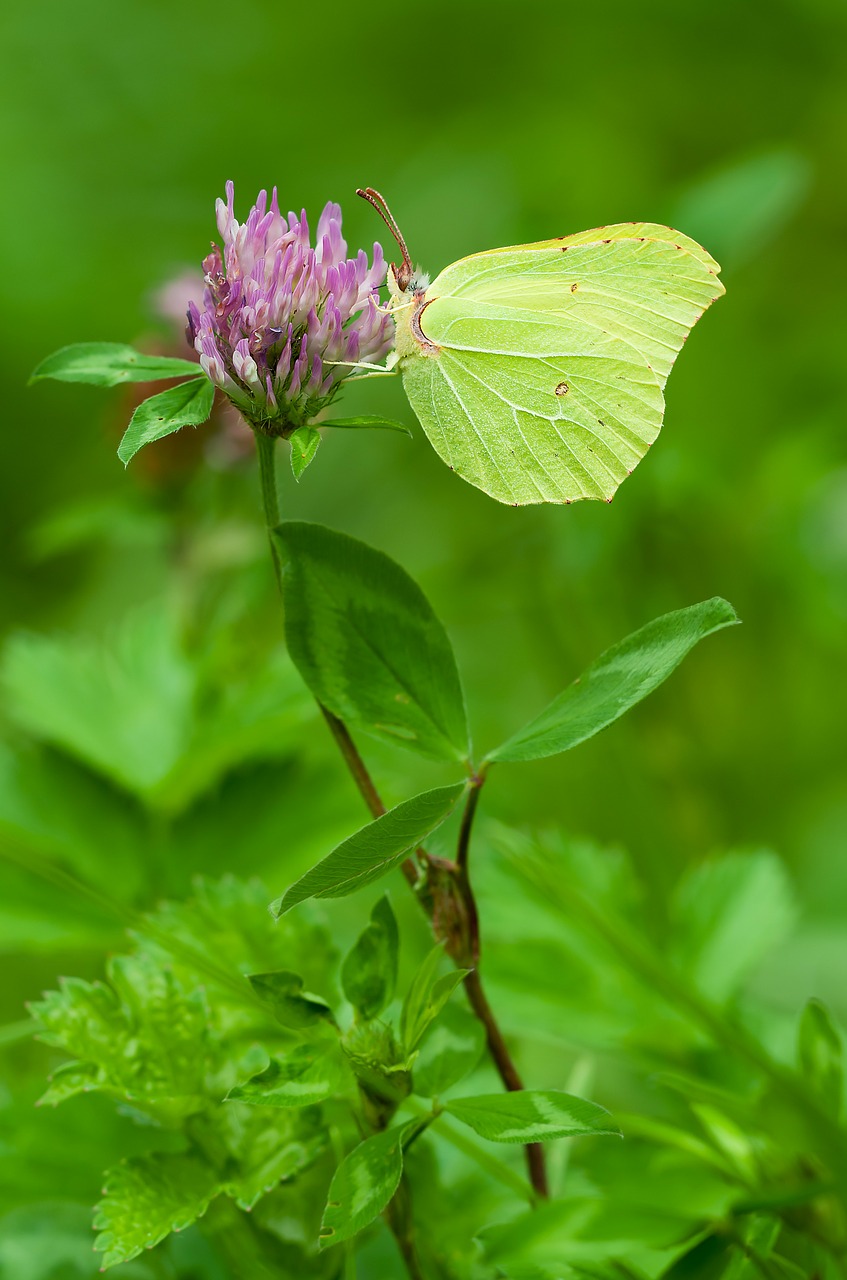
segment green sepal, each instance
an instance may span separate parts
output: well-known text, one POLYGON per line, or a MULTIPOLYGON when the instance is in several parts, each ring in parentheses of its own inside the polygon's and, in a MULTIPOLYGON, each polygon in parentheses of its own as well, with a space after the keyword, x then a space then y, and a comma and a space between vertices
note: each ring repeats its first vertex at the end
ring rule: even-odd
POLYGON ((321 442, 320 433, 314 427, 306 425, 297 429, 288 439, 291 447, 290 458, 291 466, 294 477, 298 482, 307 468, 313 460, 321 442))
POLYGON ((118 449, 118 455, 125 466, 142 447, 175 432, 185 426, 202 424, 210 417, 214 398, 214 386, 204 374, 189 380, 147 399, 135 410, 118 449))
POLYGON ((144 354, 125 344, 92 342, 69 345, 52 354, 39 364, 29 379, 30 384, 46 379, 108 387, 134 382, 143 382, 196 376, 201 372, 199 363, 178 358, 144 354))

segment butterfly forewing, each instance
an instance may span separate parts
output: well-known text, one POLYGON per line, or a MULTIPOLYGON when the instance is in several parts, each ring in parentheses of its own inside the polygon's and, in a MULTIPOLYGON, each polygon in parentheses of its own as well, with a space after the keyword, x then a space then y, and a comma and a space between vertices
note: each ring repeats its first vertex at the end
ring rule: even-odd
POLYGON ((717 278, 717 264, 698 244, 672 230, 648 224, 626 224, 621 227, 606 227, 557 240, 481 253, 455 263, 440 274, 427 293, 432 297, 451 297, 505 305, 546 315, 562 315, 615 335, 634 346, 645 357, 663 384, 693 324, 723 290, 717 278))

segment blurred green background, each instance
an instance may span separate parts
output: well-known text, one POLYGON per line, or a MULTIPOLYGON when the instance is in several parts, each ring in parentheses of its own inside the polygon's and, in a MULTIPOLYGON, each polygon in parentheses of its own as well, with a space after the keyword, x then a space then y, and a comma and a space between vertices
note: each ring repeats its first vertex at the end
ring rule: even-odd
MULTIPOLYGON (((786 1003, 816 991, 847 1012, 838 966, 847 962, 845 671, 847 660, 847 321, 847 128, 847 9, 841 0, 714 1, 711 5, 479 3, 270 5, 125 0, 122 5, 48 3, 9 6, 3 19, 4 240, 0 355, 6 395, 0 466, 0 623, 5 633, 5 735, 1 829, 41 856, 59 847, 68 827, 38 769, 66 770, 65 788, 79 806, 79 723, 106 712, 97 679, 118 649, 139 677, 132 724, 115 689, 116 727, 106 767, 117 833, 127 788, 120 761, 144 736, 166 756, 168 733, 203 739, 204 727, 174 728, 174 718, 250 695, 253 767, 229 770, 223 749, 203 777, 212 793, 158 849, 159 871, 147 877, 152 848, 117 835, 109 853, 114 893, 142 904, 160 891, 183 893, 196 870, 262 872, 275 894, 321 847, 330 826, 342 834, 359 820, 358 802, 279 652, 282 630, 262 537, 253 463, 203 465, 201 437, 123 470, 114 452, 129 407, 119 394, 25 382, 40 358, 72 341, 167 341, 152 294, 176 272, 198 265, 214 232, 214 200, 231 177, 242 217, 261 186, 279 185, 281 205, 317 213, 328 198, 341 201, 351 247, 385 236, 354 188, 371 183, 386 194, 416 260, 431 272, 469 252, 633 218, 671 223, 700 240, 723 263, 727 295, 699 324, 670 381, 663 436, 612 503, 516 510, 498 506, 444 469, 421 434, 335 433, 298 488, 280 459, 285 514, 329 523, 388 551, 420 581, 455 641, 479 745, 487 749, 540 707, 605 646, 659 613, 720 593, 734 603, 745 625, 708 641, 651 700, 577 753, 496 774, 486 792, 488 812, 510 822, 551 825, 629 847, 655 895, 655 915, 682 869, 719 849, 770 846, 787 862, 805 907, 800 930, 816 942, 783 955, 780 980, 786 1003), (140 660, 132 645, 149 626, 160 657, 140 660), (56 728, 54 707, 65 698, 77 727, 56 728), (315 832, 303 801, 317 797, 324 826, 315 832)), ((0 1010, 7 1023, 60 971, 96 972, 101 961, 56 902, 48 909, 15 871, 3 917, 10 970, 0 1010)), ((377 379, 348 389, 344 410, 413 418, 397 382, 377 379)), ((396 800, 422 783, 417 761, 368 750, 387 796, 396 800)))

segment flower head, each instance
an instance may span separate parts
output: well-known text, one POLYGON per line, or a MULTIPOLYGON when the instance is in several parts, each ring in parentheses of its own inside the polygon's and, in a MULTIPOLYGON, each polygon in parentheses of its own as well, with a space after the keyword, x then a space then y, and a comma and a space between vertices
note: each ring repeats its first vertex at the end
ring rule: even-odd
POLYGON ((381 245, 374 244, 372 265, 364 251, 350 259, 341 232, 341 207, 331 202, 322 211, 313 248, 305 213, 281 215, 275 188, 268 206, 267 193, 262 190, 244 225, 235 221, 233 183, 226 183, 227 201, 217 200, 217 221, 223 247, 214 244, 203 264, 206 284, 202 310, 193 302, 189 305, 187 334, 208 377, 219 386, 254 427, 269 434, 286 436, 311 421, 330 402, 355 362, 377 362, 387 355, 393 344, 394 323, 379 307, 378 292, 387 272, 381 245))

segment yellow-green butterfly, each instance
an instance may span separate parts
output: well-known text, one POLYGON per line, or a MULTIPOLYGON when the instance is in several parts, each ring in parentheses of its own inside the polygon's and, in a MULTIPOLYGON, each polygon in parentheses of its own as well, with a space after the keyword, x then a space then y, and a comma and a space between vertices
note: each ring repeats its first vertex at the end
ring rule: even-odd
POLYGON ((725 290, 717 278, 720 267, 698 243, 672 229, 648 223, 625 223, 531 244, 490 250, 461 259, 443 270, 432 283, 414 271, 405 242, 383 198, 370 187, 358 192, 379 211, 398 243, 403 261, 389 268, 388 281, 397 333, 394 366, 401 373, 406 394, 433 447, 457 474, 501 502, 515 505, 611 498, 659 434, 664 410, 663 388, 674 361, 693 324, 725 290))

